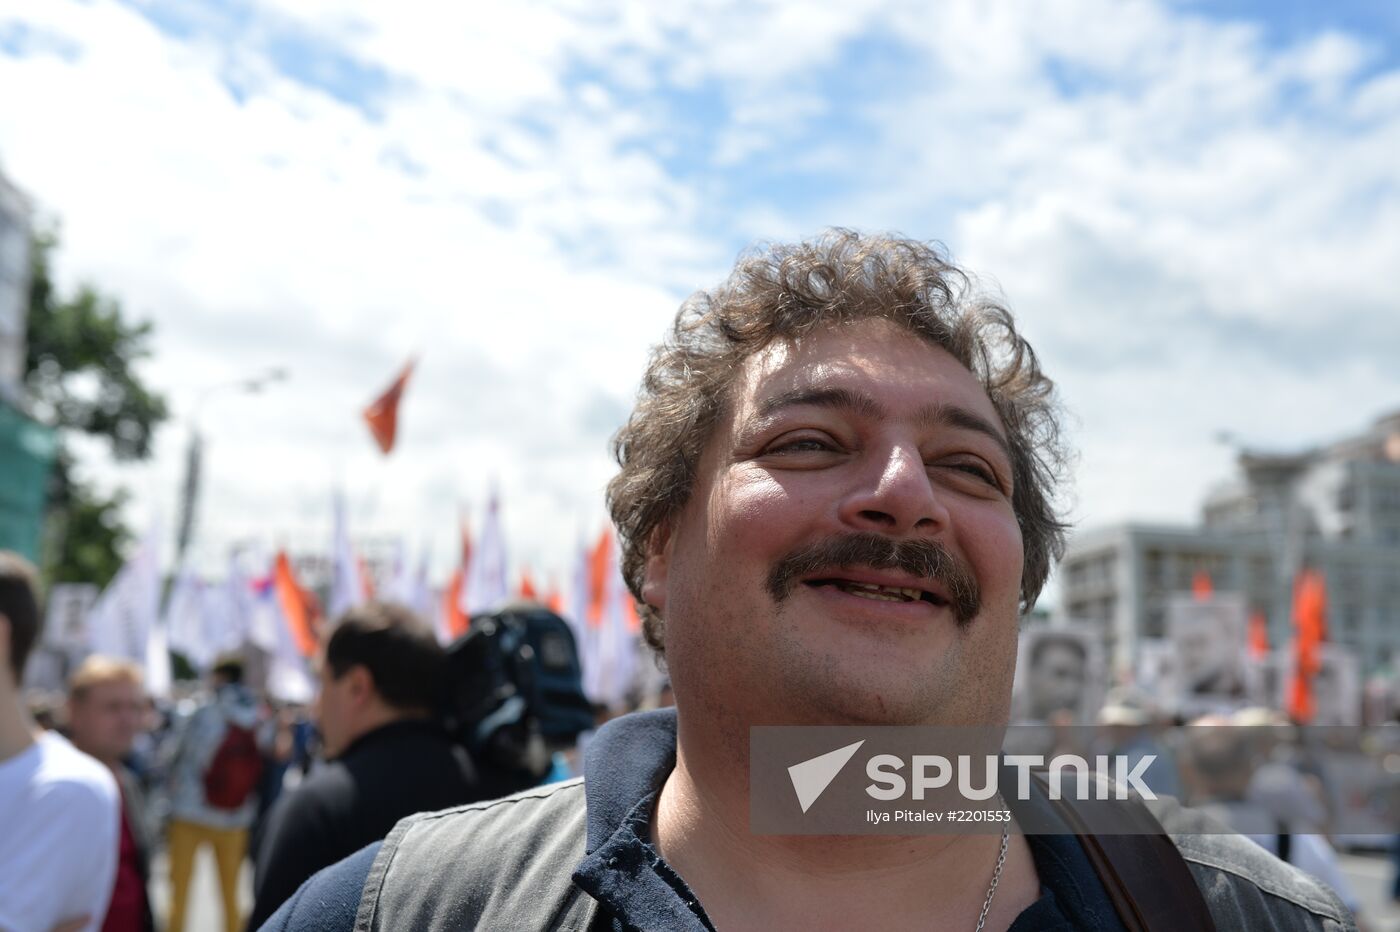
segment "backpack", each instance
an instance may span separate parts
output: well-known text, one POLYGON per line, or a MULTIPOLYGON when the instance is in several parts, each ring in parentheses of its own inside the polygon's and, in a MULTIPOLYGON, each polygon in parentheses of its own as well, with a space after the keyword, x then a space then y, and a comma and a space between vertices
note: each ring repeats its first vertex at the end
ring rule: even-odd
POLYGON ((241 808, 255 790, 262 776, 264 761, 253 731, 248 728, 229 723, 224 736, 203 775, 203 783, 206 800, 214 808, 232 810, 241 808))

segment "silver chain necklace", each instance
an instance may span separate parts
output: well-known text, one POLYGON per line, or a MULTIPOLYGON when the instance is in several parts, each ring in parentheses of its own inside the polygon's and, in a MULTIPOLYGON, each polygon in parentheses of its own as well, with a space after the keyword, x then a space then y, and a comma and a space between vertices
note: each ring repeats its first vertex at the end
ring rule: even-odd
POLYGON ((1009 827, 1004 827, 998 856, 984 902, 982 906, 974 932, 981 932, 984 928, 993 898, 996 891, 1006 858, 1009 841, 1009 827))

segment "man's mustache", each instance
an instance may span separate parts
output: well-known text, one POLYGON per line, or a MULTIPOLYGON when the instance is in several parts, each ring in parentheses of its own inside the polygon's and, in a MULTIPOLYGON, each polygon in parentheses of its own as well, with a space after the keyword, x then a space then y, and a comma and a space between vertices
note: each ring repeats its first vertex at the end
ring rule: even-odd
POLYGON ((781 602, 789 597, 799 582, 828 570, 868 568, 879 570, 897 570, 916 579, 939 583, 946 592, 956 621, 960 627, 968 625, 980 612, 980 590, 975 576, 967 563, 950 552, 942 543, 932 540, 899 540, 872 533, 859 533, 831 537, 797 549, 780 559, 769 574, 767 588, 774 601, 781 602))

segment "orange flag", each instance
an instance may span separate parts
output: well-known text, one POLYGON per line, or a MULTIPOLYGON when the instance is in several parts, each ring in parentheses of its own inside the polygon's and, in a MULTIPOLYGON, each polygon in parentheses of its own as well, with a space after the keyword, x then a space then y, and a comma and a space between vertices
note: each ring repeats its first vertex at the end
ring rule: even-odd
POLYGON ((313 613, 306 594, 297 582, 289 559, 284 551, 278 551, 274 566, 274 584, 277 601, 290 629, 298 651, 303 657, 310 657, 316 653, 317 642, 312 623, 313 613))
POLYGON ((1250 615, 1248 633, 1248 651, 1251 656, 1257 659, 1261 659, 1267 656, 1269 649, 1266 618, 1263 612, 1256 609, 1250 615))
POLYGON ((396 435, 398 406, 409 378, 416 363, 416 359, 410 359, 391 385, 364 410, 363 415, 376 442, 383 454, 389 454, 394 446, 396 435))
POLYGON ((545 602, 548 608, 555 614, 562 615, 564 607, 563 597, 556 584, 551 583, 545 602))
POLYGON ((529 571, 528 566, 522 570, 518 593, 520 599, 538 600, 538 595, 529 571))
POLYGON ((1196 601, 1207 601, 1213 596, 1213 584, 1209 573, 1203 569, 1199 569, 1194 575, 1192 582, 1192 593, 1196 601))
POLYGON ((1311 721, 1316 711, 1313 681, 1321 665, 1319 646, 1327 637, 1325 580, 1321 573, 1313 569, 1303 569, 1295 584, 1293 615, 1295 631, 1294 646, 1294 667, 1289 696, 1289 714, 1295 721, 1305 724, 1311 721))
POLYGON ((589 584, 588 623, 591 628, 602 626, 607 590, 610 551, 612 542, 610 530, 605 527, 590 555, 589 562, 589 584))
POLYGON ((469 627, 470 620, 461 607, 461 595, 465 577, 464 569, 460 567, 453 572, 443 595, 444 602, 443 609, 448 635, 454 640, 465 634, 469 627))

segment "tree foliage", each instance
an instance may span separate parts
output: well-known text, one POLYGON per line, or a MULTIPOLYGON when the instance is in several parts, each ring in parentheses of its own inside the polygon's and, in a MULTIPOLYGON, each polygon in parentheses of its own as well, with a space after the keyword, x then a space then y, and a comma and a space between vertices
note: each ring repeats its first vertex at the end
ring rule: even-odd
POLYGON ((121 567, 123 551, 132 537, 120 514, 127 497, 122 489, 109 496, 104 495, 88 484, 75 481, 72 477, 72 464, 66 451, 61 451, 55 466, 55 479, 50 488, 63 494, 62 502, 51 498, 48 518, 51 549, 46 562, 46 573, 50 583, 87 582, 105 586, 121 567))
POLYGON ((50 274, 50 256, 57 240, 51 233, 36 237, 33 244, 27 329, 26 386, 40 418, 56 428, 80 431, 110 441, 112 454, 119 460, 140 460, 149 456, 155 429, 168 414, 164 399, 145 386, 135 371, 135 363, 150 356, 149 339, 153 328, 149 322, 134 324, 124 320, 120 303, 85 284, 69 299, 59 298, 50 274))
POLYGON ((50 232, 33 239, 27 329, 25 381, 35 416, 60 432, 60 446, 49 488, 48 539, 45 558, 46 575, 51 582, 91 582, 104 586, 121 566, 121 552, 131 535, 119 516, 126 493, 105 494, 78 478, 64 434, 78 432, 104 440, 116 460, 142 460, 150 455, 156 428, 169 415, 164 398, 144 384, 136 371, 137 362, 150 356, 151 324, 126 321, 119 303, 90 285, 82 285, 71 297, 60 296, 52 278, 50 261, 58 239, 50 232))

